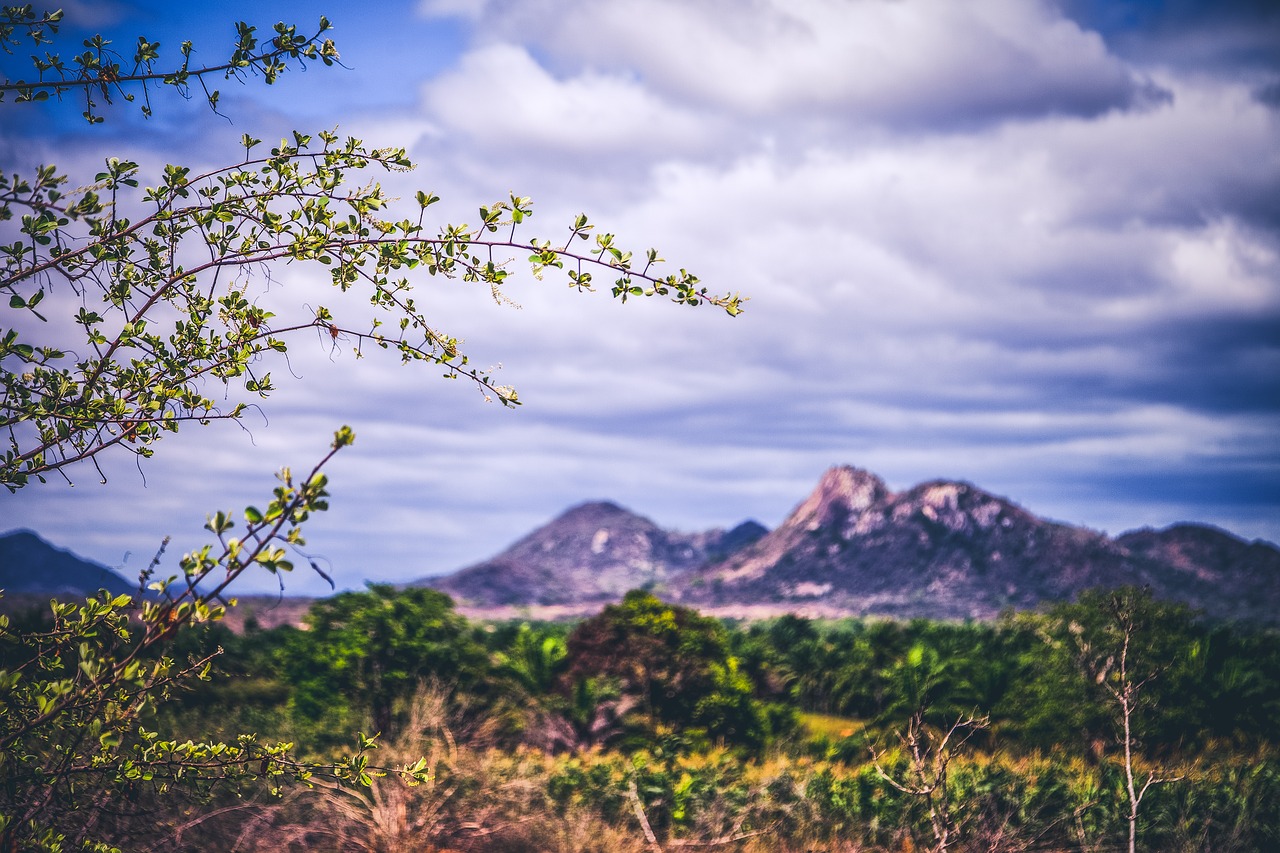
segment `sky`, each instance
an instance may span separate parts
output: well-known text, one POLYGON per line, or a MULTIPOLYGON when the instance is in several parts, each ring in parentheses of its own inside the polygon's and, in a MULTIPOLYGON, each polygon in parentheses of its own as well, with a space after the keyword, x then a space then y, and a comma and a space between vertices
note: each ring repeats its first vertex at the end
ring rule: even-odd
MULTIPOLYGON (((20 171, 46 161, 90 178, 105 156, 130 156, 153 176, 167 163, 210 166, 237 161, 242 132, 267 139, 325 129, 408 150, 417 170, 381 179, 394 196, 434 190, 449 221, 474 221, 477 207, 515 193, 535 199, 530 235, 558 237, 580 211, 637 253, 650 246, 718 291, 749 295, 744 315, 572 292, 559 280, 516 276, 501 305, 483 288, 423 277, 416 298, 440 327, 462 338, 473 360, 517 388, 525 405, 508 410, 433 372, 300 340, 273 373, 280 389, 240 425, 221 423, 163 439, 151 460, 104 456, 105 485, 91 467, 68 470, 73 485, 51 482, 0 496, 0 530, 31 527, 53 543, 133 576, 171 535, 166 565, 209 539, 200 528, 209 512, 264 503, 278 467, 310 468, 338 426, 351 424, 358 440, 329 466, 333 509, 308 523, 306 552, 343 588, 449 572, 486 558, 577 502, 607 498, 679 531, 731 526, 749 517, 776 526, 833 464, 865 467, 899 490, 933 479, 966 480, 1043 516, 1111 533, 1192 520, 1280 543, 1280 6, 1266 2, 1104 2, 1100 0, 427 0, 370 4, 100 2, 67 4, 69 34, 100 32, 127 46, 146 34, 168 58, 189 38, 199 61, 222 61, 241 18, 266 31, 279 19, 310 28, 323 10, 345 67, 290 69, 275 86, 223 84, 220 112, 159 92, 149 121, 127 106, 90 129, 73 101, 36 108, 2 105, 0 168, 20 171)), ((331 302, 325 269, 291 265, 272 272, 286 292, 331 302)), ((324 594, 329 584, 301 569, 285 580, 286 594, 324 594)), ((276 579, 244 576, 241 593, 276 591, 276 579)))

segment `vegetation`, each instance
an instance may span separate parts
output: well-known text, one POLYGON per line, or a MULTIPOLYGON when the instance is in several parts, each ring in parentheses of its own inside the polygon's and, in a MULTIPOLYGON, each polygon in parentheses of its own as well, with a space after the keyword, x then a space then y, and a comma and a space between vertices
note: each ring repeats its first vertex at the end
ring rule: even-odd
POLYGON ((211 801, 171 803, 148 814, 149 842, 166 849, 404 849, 405 837, 424 849, 600 851, 699 848, 751 851, 847 850, 1106 850, 1126 848, 1132 835, 1138 850, 1272 850, 1280 840, 1280 758, 1274 724, 1280 713, 1280 636, 1273 630, 1209 623, 1134 590, 1092 595, 1041 613, 1011 614, 998 623, 854 620, 815 622, 792 616, 733 628, 638 591, 579 624, 472 623, 435 592, 377 588, 316 603, 305 631, 287 627, 235 635, 214 624, 194 633, 182 651, 198 661, 220 646, 212 682, 173 696, 159 716, 171 731, 247 730, 292 742, 300 759, 317 764, 334 759, 351 729, 375 730, 370 672, 395 673, 387 729, 374 756, 385 766, 423 758, 433 773, 414 789, 391 777, 375 777, 368 788, 334 786, 326 777, 272 799, 213 792, 211 801), (1100 631, 1113 623, 1116 600, 1127 602, 1134 617, 1129 672, 1158 671, 1130 719, 1130 742, 1106 686, 1078 667, 1073 625, 1100 631), (1139 789, 1154 774, 1135 816, 1129 789, 1131 774, 1139 789), (348 653, 357 636, 371 638, 365 654, 348 653))
POLYGON ((563 683, 578 696, 584 683, 608 682, 625 707, 634 710, 632 740, 645 743, 665 732, 680 732, 684 738, 697 737, 701 743, 718 742, 757 748, 770 738, 771 722, 764 708, 752 699, 752 684, 729 651, 728 635, 721 625, 688 609, 665 604, 650 594, 633 590, 618 604, 605 607, 602 613, 580 624, 568 638, 563 683))

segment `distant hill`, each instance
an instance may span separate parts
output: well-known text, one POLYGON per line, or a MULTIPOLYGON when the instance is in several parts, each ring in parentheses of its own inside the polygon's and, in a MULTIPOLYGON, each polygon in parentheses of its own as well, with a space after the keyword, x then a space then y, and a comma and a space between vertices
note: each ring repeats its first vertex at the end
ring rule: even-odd
POLYGON ((450 594, 462 604, 476 606, 581 604, 614 601, 631 588, 668 589, 680 576, 704 564, 724 559, 768 532, 756 522, 746 522, 732 529, 689 534, 664 530, 650 520, 609 502, 592 502, 573 507, 492 558, 449 575, 422 579, 410 585, 430 586, 450 594))
POLYGON ((1262 541, 1249 542, 1221 529, 1207 525, 1183 523, 1160 530, 1146 528, 1122 534, 1115 541, 1134 555, 1152 560, 1161 565, 1160 588, 1167 597, 1194 600, 1193 595, 1207 586, 1209 600, 1202 606, 1214 612, 1280 621, 1280 548, 1262 541), (1188 595, 1180 596, 1180 589, 1186 587, 1188 595))
POLYGON ((1248 543, 1222 531, 1198 525, 1177 525, 1163 531, 1139 530, 1114 539, 1096 531, 1041 519, 1011 502, 966 483, 935 480, 895 494, 874 474, 847 466, 828 470, 815 489, 777 529, 720 563, 699 568, 680 579, 679 598, 694 605, 741 604, 803 605, 817 603, 851 613, 940 618, 990 618, 1006 607, 1031 608, 1043 602, 1072 599, 1084 589, 1132 584, 1149 586, 1158 597, 1185 602, 1218 617, 1280 619, 1280 550, 1263 542, 1248 543))
POLYGON ((0 536, 0 588, 8 595, 86 597, 104 588, 113 594, 137 594, 138 588, 137 580, 130 582, 105 566, 83 559, 66 550, 55 547, 29 530, 16 530, 0 536))

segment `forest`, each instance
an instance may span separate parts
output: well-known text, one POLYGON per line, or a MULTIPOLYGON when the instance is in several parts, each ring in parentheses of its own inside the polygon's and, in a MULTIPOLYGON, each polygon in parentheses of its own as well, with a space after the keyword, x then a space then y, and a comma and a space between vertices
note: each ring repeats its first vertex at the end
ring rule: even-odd
MULTIPOLYGON (((157 738, 255 737, 285 745, 308 772, 275 771, 272 782, 225 772, 216 755, 186 765, 181 785, 152 768, 104 797, 66 782, 44 806, 56 823, 95 824, 95 833, 123 850, 512 850, 599 851, 702 849, 756 851, 849 850, 1268 850, 1280 846, 1280 772, 1275 723, 1280 717, 1280 636, 1271 628, 1211 623, 1136 589, 1093 592, 1040 613, 1010 612, 993 624, 859 619, 812 621, 792 615, 743 625, 721 622, 638 591, 579 623, 470 622, 437 590, 372 585, 315 602, 301 627, 261 628, 251 619, 240 634, 214 622, 179 632, 166 654, 208 670, 142 718, 135 755, 157 738), (357 738, 368 748, 354 764, 341 764, 357 738)), ((15 616, 11 629, 30 636, 57 628, 46 609, 15 616)), ((4 812, 23 804, 23 782, 9 765, 4 812)), ((122 657, 120 637, 95 636, 99 658, 122 657)), ((40 747, 57 752, 85 733, 64 729, 40 747)), ((22 649, 6 646, 3 670, 23 671, 22 649)))

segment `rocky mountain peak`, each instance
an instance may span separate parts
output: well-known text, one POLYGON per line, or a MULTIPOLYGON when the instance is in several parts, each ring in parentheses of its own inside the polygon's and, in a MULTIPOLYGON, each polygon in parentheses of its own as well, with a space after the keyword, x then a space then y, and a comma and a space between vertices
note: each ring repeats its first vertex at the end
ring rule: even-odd
POLYGON ((892 510, 893 519, 899 521, 917 515, 954 533, 979 533, 1035 522, 1034 518, 1024 510, 1010 502, 965 482, 949 481, 931 481, 896 496, 892 510))
POLYGON ((795 527, 810 530, 816 530, 837 520, 855 516, 892 496, 883 480, 868 471, 850 466, 837 466, 829 469, 823 474, 817 486, 804 501, 795 508, 784 523, 783 527, 795 527))
POLYGON ((639 517, 615 503, 608 501, 589 501, 571 507, 563 512, 555 521, 559 523, 607 523, 611 521, 639 519, 639 517))

